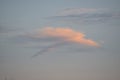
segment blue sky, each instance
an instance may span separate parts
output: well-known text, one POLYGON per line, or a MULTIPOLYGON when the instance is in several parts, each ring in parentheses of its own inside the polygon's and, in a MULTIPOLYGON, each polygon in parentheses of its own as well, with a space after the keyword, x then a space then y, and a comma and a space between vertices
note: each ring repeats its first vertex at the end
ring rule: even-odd
POLYGON ((120 71, 120 45, 119 41, 120 41, 119 35, 120 25, 120 12, 119 7, 120 0, 0 0, 0 12, 1 10, 0 19, 0 80, 2 80, 6 77, 11 80, 69 80, 118 80, 120 79, 119 75, 120 71), (88 41, 90 41, 100 45, 97 47, 88 41), (30 57, 36 54, 39 54, 33 58, 30 57))

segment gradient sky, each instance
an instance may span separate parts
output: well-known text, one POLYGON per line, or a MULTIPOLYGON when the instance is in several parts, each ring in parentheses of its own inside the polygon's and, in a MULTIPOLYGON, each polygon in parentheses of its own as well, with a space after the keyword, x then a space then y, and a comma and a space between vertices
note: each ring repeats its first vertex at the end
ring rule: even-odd
POLYGON ((0 58, 0 80, 4 80, 5 76, 9 80, 120 80, 120 30, 120 0, 0 0, 0 58), (37 54, 37 56, 33 58, 30 57, 37 54), (94 42, 94 45, 89 42, 90 41, 94 42), (99 43, 99 47, 95 45, 99 43), (65 39, 65 44, 64 42, 65 39))

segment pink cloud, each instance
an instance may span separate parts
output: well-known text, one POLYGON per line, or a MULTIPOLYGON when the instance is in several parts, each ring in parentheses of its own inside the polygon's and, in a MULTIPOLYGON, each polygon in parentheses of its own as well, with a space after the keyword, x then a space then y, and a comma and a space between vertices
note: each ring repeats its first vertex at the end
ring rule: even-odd
POLYGON ((68 42, 72 42, 85 45, 97 47, 99 46, 99 44, 91 39, 89 39, 85 38, 85 34, 82 33, 69 28, 58 28, 60 27, 56 28, 49 27, 45 28, 38 30, 37 31, 34 35, 29 35, 33 38, 39 38, 44 37, 48 38, 46 37, 54 38, 58 38, 63 40, 64 41, 68 42))

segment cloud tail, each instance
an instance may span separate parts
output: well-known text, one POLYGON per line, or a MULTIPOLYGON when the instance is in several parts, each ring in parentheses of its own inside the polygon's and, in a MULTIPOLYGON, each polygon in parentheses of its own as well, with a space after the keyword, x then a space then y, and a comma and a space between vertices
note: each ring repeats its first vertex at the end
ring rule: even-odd
POLYGON ((58 42, 54 44, 49 46, 42 50, 38 52, 32 56, 30 57, 33 58, 34 58, 40 55, 41 54, 48 52, 52 50, 54 50, 52 49, 63 45, 64 45, 66 41, 61 41, 63 42, 58 42))

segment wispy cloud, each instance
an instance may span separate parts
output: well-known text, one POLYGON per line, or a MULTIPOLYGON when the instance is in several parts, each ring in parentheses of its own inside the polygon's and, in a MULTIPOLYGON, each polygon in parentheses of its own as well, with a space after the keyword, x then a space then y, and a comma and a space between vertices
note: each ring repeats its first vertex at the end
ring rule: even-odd
POLYGON ((38 31, 34 34, 30 35, 27 35, 32 38, 48 38, 59 39, 63 41, 73 42, 86 45, 93 46, 98 46, 100 45, 91 39, 89 39, 85 38, 85 34, 82 33, 71 29, 69 28, 56 28, 48 27, 43 29, 37 30, 38 31))
POLYGON ((111 20, 120 18, 120 13, 118 12, 113 12, 112 10, 106 9, 101 9, 87 8, 67 8, 69 9, 65 9, 57 14, 56 16, 50 17, 50 19, 55 19, 56 20, 57 18, 58 22, 60 19, 60 21, 64 21, 76 23, 93 23, 98 22, 111 21, 111 20))
MULTIPOLYGON (((99 11, 97 9, 89 8, 68 8, 66 9, 65 9, 58 13, 58 15, 64 16, 71 15, 75 15, 85 13, 91 13, 99 11)), ((100 8, 99 10, 101 10, 100 8)))
POLYGON ((23 30, 20 28, 12 28, 10 27, 0 26, 0 35, 5 36, 14 36, 19 34, 22 33, 23 30))
POLYGON ((82 33, 74 30, 70 28, 59 28, 61 27, 56 28, 50 27, 45 27, 47 28, 39 29, 37 31, 36 30, 34 34, 28 34, 24 36, 25 38, 25 36, 29 38, 30 40, 31 38, 33 42, 34 39, 36 41, 37 40, 41 41, 39 40, 44 39, 43 41, 48 40, 49 42, 49 39, 53 39, 51 40, 55 41, 55 43, 51 43, 53 44, 49 46, 44 48, 44 49, 37 53, 32 56, 32 58, 38 56, 40 54, 42 54, 51 50, 52 49, 57 47, 61 45, 65 45, 65 43, 76 43, 80 45, 83 45, 93 47, 99 47, 100 45, 96 42, 91 39, 86 38, 85 36, 86 35, 82 33))
POLYGON ((33 58, 37 56, 46 52, 48 52, 52 50, 56 47, 61 46, 59 45, 64 45, 66 42, 63 41, 61 42, 54 43, 54 44, 44 48, 44 49, 33 55, 31 58, 33 58))
MULTIPOLYGON (((84 47, 80 49, 84 49, 84 52, 86 48, 87 49, 89 48, 87 47, 96 48, 100 47, 100 44, 93 40, 89 38, 86 38, 86 35, 84 33, 74 30, 70 28, 65 28, 59 27, 53 28, 55 27, 43 27, 45 28, 35 30, 28 33, 23 34, 21 35, 17 35, 14 39, 18 42, 16 43, 20 43, 20 45, 23 45, 25 47, 29 46, 28 47, 38 48, 42 49, 42 50, 32 56, 32 58, 33 58, 39 55, 40 54, 42 54, 48 52, 52 49, 54 48, 54 50, 60 46, 68 45, 69 43, 69 45, 72 44, 77 44, 82 47, 84 47)), ((78 47, 77 45, 76 47, 78 47)))

